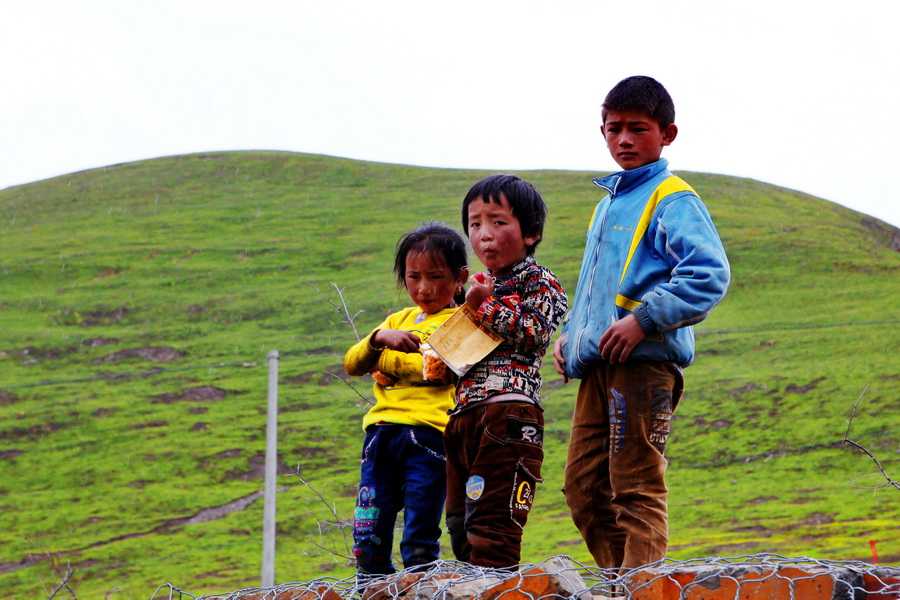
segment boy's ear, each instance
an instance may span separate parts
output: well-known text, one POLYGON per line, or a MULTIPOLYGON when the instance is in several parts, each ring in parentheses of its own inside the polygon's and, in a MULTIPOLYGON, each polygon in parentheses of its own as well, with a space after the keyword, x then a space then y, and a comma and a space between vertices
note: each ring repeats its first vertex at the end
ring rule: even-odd
POLYGON ((459 283, 464 284, 468 281, 469 277, 469 270, 467 266, 463 266, 460 270, 459 275, 457 279, 459 283))
POLYGON ((671 144, 675 139, 677 137, 678 129, 675 123, 671 123, 663 129, 662 134, 662 145, 667 146, 671 144))
POLYGON ((541 240, 541 235, 530 235, 528 236, 523 236, 523 240, 527 248, 528 247, 532 247, 541 240))

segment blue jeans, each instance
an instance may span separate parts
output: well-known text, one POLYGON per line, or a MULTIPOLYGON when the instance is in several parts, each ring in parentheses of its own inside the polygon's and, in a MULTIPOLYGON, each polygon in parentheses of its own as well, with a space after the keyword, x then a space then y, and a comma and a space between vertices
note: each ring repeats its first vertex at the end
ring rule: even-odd
POLYGON ((357 571, 367 574, 386 574, 395 572, 391 557, 394 525, 399 511, 404 509, 404 526, 400 549, 405 568, 432 562, 439 557, 440 520, 446 495, 446 463, 442 433, 433 427, 392 424, 380 424, 368 427, 362 450, 360 484, 354 516, 354 551, 357 561, 357 571))

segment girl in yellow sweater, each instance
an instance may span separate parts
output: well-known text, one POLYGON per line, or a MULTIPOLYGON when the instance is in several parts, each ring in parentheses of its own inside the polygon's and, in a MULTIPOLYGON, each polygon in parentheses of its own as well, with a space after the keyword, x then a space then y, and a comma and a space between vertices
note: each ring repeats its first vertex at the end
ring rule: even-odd
POLYGON ((426 223, 402 237, 397 246, 394 268, 399 284, 405 287, 415 305, 392 314, 367 336, 348 350, 344 358, 344 368, 349 375, 373 374, 375 403, 362 420, 365 437, 362 451, 360 484, 354 516, 354 550, 360 575, 378 575, 395 572, 391 557, 394 524, 399 511, 404 509, 404 529, 400 549, 405 568, 432 562, 439 557, 440 520, 446 493, 446 467, 442 434, 448 420, 448 410, 454 406, 454 385, 447 376, 435 382, 423 379, 423 358, 419 348, 436 328, 449 318, 464 299, 464 284, 468 277, 465 243, 459 234, 442 224, 426 223))

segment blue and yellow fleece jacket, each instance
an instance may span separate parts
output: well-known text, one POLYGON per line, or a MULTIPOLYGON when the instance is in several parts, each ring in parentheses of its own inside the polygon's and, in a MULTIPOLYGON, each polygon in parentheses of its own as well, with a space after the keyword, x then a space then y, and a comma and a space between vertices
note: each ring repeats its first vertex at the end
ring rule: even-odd
POLYGON ((730 268, 722 243, 706 207, 692 188, 684 181, 670 172, 665 158, 653 163, 592 180, 609 194, 597 204, 590 224, 573 307, 563 330, 567 338, 563 349, 568 377, 581 377, 586 367, 601 360, 598 341, 609 326, 630 313, 634 314, 647 336, 633 351, 629 360, 671 361, 684 368, 694 359, 694 337, 692 325, 701 321, 724 296, 730 280, 730 268))

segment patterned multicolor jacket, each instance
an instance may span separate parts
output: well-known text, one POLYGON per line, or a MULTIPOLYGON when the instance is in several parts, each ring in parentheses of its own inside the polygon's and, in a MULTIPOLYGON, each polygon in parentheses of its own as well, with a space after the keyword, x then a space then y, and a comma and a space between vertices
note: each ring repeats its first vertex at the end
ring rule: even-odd
POLYGON ((567 298, 559 281, 550 270, 537 264, 532 256, 527 256, 506 274, 495 277, 493 295, 484 300, 475 315, 476 322, 505 339, 495 350, 469 370, 459 381, 456 392, 457 409, 499 394, 523 394, 536 402, 540 401, 541 376, 539 370, 553 333, 559 325, 567 309, 567 298))

